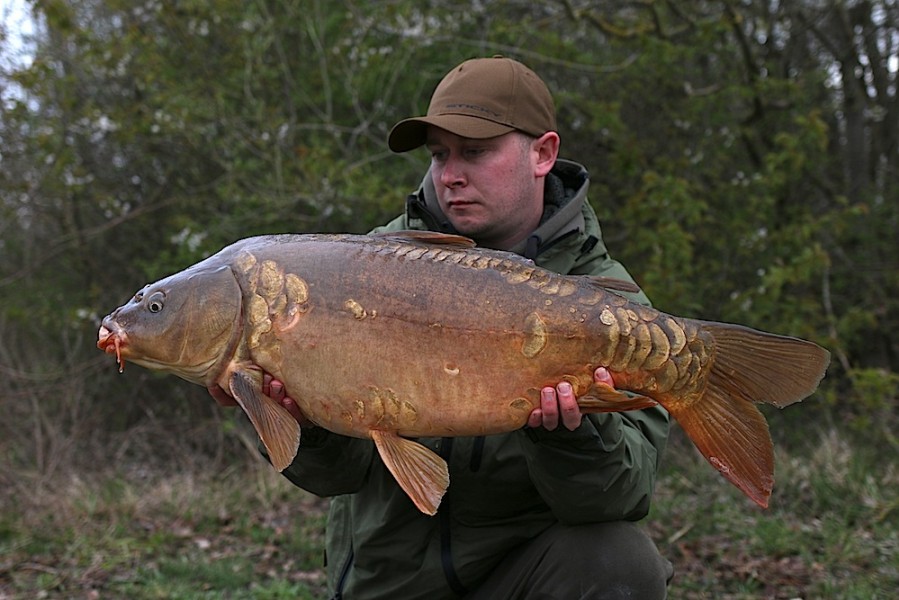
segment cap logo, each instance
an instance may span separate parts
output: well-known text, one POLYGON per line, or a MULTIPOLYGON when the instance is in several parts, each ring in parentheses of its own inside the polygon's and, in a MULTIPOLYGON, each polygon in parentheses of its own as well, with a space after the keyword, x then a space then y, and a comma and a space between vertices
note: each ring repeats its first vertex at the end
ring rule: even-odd
POLYGON ((498 118, 500 114, 488 108, 482 106, 464 103, 453 103, 445 105, 445 109, 449 110, 456 109, 463 109, 470 110, 487 114, 491 115, 498 118))

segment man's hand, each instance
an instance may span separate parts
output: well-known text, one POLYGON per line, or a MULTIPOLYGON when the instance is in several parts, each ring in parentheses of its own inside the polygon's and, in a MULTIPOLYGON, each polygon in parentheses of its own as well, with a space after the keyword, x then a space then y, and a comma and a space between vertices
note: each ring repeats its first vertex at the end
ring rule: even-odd
MULTIPOLYGON (((570 383, 561 381, 555 388, 547 386, 541 390, 541 406, 532 411, 528 420, 528 427, 543 427, 548 430, 555 430, 561 422, 569 430, 575 430, 580 424, 583 416, 579 408, 570 383)), ((594 371, 594 380, 598 383, 602 383, 614 387, 614 381, 606 368, 600 367, 594 371)))
POLYGON ((294 400, 288 396, 282 382, 273 378, 269 373, 264 373, 262 390, 264 394, 270 397, 277 402, 290 413, 301 426, 309 426, 313 424, 302 412, 294 400))
MULTIPOLYGON (((270 374, 264 372, 262 392, 277 402, 289 412, 297 421, 302 426, 308 426, 312 424, 310 420, 304 415, 294 400, 287 396, 282 382, 273 378, 270 374)), ((238 405, 237 401, 225 390, 216 384, 215 386, 207 388, 208 392, 216 401, 220 406, 231 407, 238 405)))

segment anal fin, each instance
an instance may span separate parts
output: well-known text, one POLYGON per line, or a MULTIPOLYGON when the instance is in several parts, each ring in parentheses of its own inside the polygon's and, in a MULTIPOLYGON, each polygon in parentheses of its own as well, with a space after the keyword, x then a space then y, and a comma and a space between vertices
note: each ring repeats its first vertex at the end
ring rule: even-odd
POLYGON ((299 446, 301 432, 299 424, 289 412, 272 399, 262 393, 261 378, 245 371, 237 370, 232 373, 229 380, 229 388, 233 396, 249 418, 266 449, 273 466, 280 472, 290 465, 295 457, 299 446))
POLYGON ((371 434, 382 460, 400 485, 419 510, 429 515, 434 515, 449 484, 448 468, 445 461, 429 449, 414 441, 403 438, 392 432, 373 430, 371 434))

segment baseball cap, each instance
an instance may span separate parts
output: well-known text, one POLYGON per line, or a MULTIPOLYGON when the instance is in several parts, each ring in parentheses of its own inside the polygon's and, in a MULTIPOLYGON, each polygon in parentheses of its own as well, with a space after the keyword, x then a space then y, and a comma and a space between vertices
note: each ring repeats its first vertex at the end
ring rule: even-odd
POLYGON ((540 77, 530 69, 518 61, 500 56, 466 60, 449 72, 438 85, 432 96, 426 116, 404 119, 394 126, 388 136, 388 148, 397 153, 409 151, 426 144, 427 125, 434 125, 462 137, 480 139, 498 136, 516 130, 535 136, 556 130, 555 109, 551 93, 540 77))

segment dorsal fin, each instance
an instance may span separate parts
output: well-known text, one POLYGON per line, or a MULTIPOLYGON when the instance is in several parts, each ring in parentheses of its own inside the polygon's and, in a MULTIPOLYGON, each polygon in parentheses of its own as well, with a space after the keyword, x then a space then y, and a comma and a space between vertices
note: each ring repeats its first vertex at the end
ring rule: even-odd
POLYGON ((467 237, 456 235, 430 231, 403 230, 399 231, 385 232, 370 234, 373 237, 385 239, 394 239, 405 242, 432 245, 441 245, 456 248, 472 248, 476 245, 474 241, 467 237))
POLYGON ((642 290, 635 283, 615 278, 608 277, 587 275, 585 277, 589 280, 591 284, 595 285, 607 290, 635 293, 638 293, 642 290))

